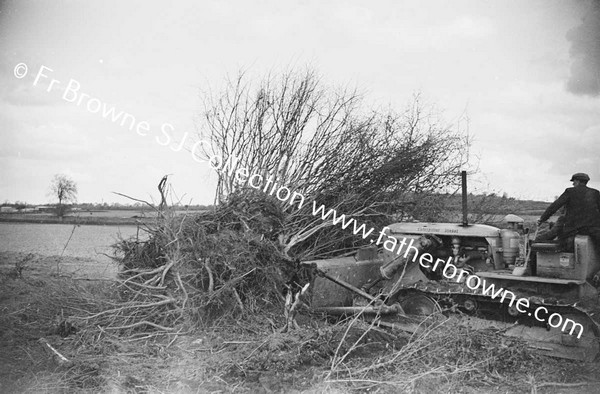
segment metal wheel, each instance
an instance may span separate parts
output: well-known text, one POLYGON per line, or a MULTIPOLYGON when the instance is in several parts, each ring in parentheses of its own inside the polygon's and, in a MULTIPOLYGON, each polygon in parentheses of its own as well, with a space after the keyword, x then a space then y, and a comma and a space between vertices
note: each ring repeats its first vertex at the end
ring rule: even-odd
POLYGON ((435 314, 441 312, 441 308, 437 302, 429 297, 419 294, 411 295, 401 299, 399 302, 403 309, 405 313, 409 315, 426 316, 430 316, 435 314))

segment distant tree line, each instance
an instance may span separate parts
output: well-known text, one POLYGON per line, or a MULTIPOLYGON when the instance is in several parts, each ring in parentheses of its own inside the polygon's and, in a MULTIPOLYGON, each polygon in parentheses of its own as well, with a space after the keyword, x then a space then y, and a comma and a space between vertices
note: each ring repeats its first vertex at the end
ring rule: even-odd
MULTIPOLYGON (((147 208, 146 204, 137 203, 126 204, 115 202, 109 203, 103 202, 105 203, 77 203, 68 205, 72 208, 76 208, 80 210, 142 210, 147 208)), ((22 201, 11 202, 6 200, 2 203, 0 203, 0 207, 11 207, 19 211, 28 208, 34 208, 45 204, 33 204, 22 201)), ((172 206, 176 209, 187 210, 213 210, 215 205, 209 204, 208 205, 202 204, 181 204, 172 206)))

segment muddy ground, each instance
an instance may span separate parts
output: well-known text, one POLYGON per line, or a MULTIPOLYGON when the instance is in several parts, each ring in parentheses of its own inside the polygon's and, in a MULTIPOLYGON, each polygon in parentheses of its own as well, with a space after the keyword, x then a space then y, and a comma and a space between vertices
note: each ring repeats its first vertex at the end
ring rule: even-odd
POLYGON ((528 354, 518 343, 507 343, 493 336, 474 333, 448 336, 448 328, 417 340, 406 333, 394 333, 374 328, 363 322, 331 322, 305 313, 297 319, 301 328, 280 334, 284 319, 278 311, 266 312, 260 316, 228 317, 207 329, 190 329, 162 338, 125 340, 75 318, 85 315, 86 308, 101 299, 109 300, 115 295, 116 285, 106 274, 106 269, 87 259, 3 252, 0 256, 0 392, 66 392, 205 393, 210 392, 295 393, 396 392, 533 393, 600 393, 600 364, 569 361, 528 354), (49 345, 68 360, 61 362, 49 345))

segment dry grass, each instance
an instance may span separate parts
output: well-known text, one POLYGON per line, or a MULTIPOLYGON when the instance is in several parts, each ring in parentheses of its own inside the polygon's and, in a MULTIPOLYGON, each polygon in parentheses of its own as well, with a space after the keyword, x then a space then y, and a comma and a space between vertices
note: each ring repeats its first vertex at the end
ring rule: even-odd
MULTIPOLYGON (((86 309, 102 307, 101 300, 110 297, 110 288, 106 288, 106 283, 88 283, 84 285, 71 279, 54 277, 46 273, 42 274, 26 267, 21 273, 22 278, 3 268, 0 272, 0 296, 2 312, 0 316, 0 381, 3 382, 0 391, 58 392, 96 390, 104 384, 97 361, 96 340, 91 340, 96 334, 94 329, 76 324, 72 317, 86 309), (69 363, 58 363, 55 355, 43 344, 44 340, 68 359, 69 363), (72 324, 76 327, 76 334, 63 339, 59 334, 72 324)), ((49 265, 48 270, 54 268, 49 265)))
MULTIPOLYGON (((577 362, 540 356, 530 352, 524 342, 518 339, 505 337, 499 330, 489 328, 473 330, 462 324, 459 319, 453 318, 432 323, 410 337, 407 344, 390 352, 382 352, 367 359, 340 359, 344 362, 333 363, 323 382, 348 391, 357 392, 395 393, 399 392, 420 393, 435 393, 526 392, 562 392, 566 393, 585 392, 598 392, 595 375, 598 370, 598 364, 577 362)), ((372 325, 367 327, 366 331, 374 329, 372 325)))
MULTIPOLYGON (((397 390, 415 392, 429 392, 442 386, 450 391, 473 384, 474 388, 481 388, 492 385, 507 386, 509 380, 502 380, 502 376, 515 372, 526 363, 534 359, 517 340, 509 344, 499 333, 489 330, 473 331, 447 320, 424 328, 420 333, 412 335, 406 345, 394 352, 377 357, 368 365, 351 362, 333 366, 328 375, 328 382, 343 383, 354 390, 374 389, 393 392, 397 390)), ((516 383, 511 376, 510 384, 516 383)))
POLYGON ((593 392, 596 386, 588 383, 598 372, 597 366, 533 356, 517 341, 509 340, 493 330, 472 331, 450 320, 430 326, 417 335, 382 330, 361 319, 349 319, 329 323, 321 316, 311 316, 305 312, 298 317, 301 328, 284 333, 278 332, 285 319, 278 310, 232 319, 224 319, 185 335, 175 334, 139 339, 124 332, 111 332, 92 325, 91 321, 72 318, 113 309, 120 296, 115 290, 117 285, 104 282, 97 284, 35 274, 26 268, 21 279, 2 271, 0 289, 1 308, 0 325, 2 335, 0 343, 0 392, 45 392, 49 393, 98 392, 323 392, 445 392, 536 392, 543 393, 566 392, 593 392), (62 365, 37 341, 43 337, 71 362, 62 365), (55 330, 62 319, 73 322, 78 331, 64 339, 55 330))

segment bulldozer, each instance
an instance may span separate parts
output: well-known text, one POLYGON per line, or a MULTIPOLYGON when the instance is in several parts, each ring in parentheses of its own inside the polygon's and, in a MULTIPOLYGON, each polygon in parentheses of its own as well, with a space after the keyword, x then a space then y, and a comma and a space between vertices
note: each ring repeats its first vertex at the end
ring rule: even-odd
POLYGON ((418 330, 424 320, 434 316, 445 318, 456 317, 470 326, 478 328, 493 327, 501 329, 505 335, 523 339, 533 351, 546 355, 589 362, 596 359, 600 350, 600 307, 598 290, 592 283, 593 276, 600 268, 600 252, 587 235, 576 235, 572 251, 566 251, 556 242, 535 242, 528 230, 522 227, 522 220, 515 215, 508 215, 508 228, 467 223, 466 173, 462 172, 463 218, 462 223, 439 223, 405 222, 390 224, 381 231, 380 240, 384 237, 390 244, 399 245, 396 249, 372 245, 359 250, 352 256, 302 262, 305 266, 315 267, 317 274, 312 282, 309 303, 312 310, 338 316, 358 314, 371 318, 383 327, 413 331, 418 330), (450 267, 464 272, 461 279, 449 278, 450 267), (409 253, 424 239, 429 240, 428 248, 409 253), (388 275, 391 265, 398 268, 392 275, 388 275), (433 270, 432 262, 440 262, 433 270))

